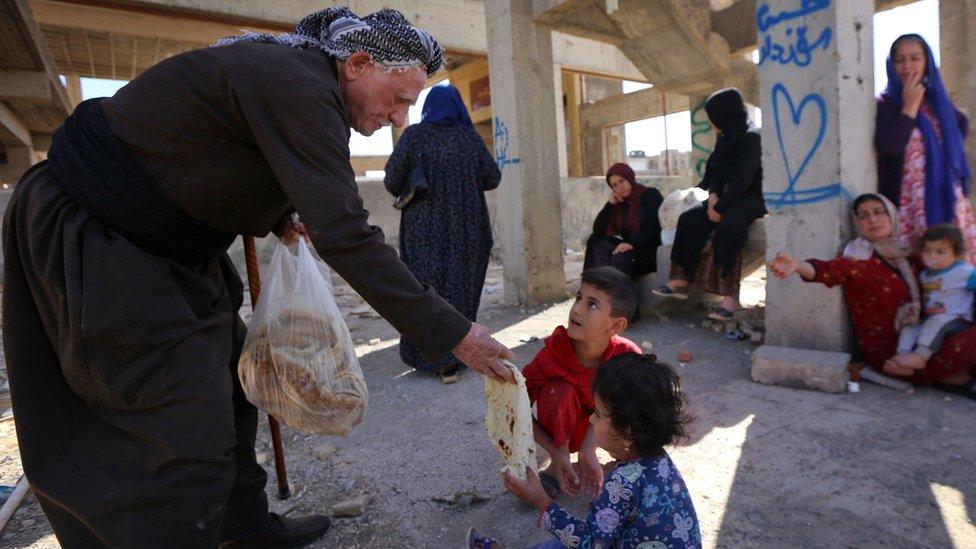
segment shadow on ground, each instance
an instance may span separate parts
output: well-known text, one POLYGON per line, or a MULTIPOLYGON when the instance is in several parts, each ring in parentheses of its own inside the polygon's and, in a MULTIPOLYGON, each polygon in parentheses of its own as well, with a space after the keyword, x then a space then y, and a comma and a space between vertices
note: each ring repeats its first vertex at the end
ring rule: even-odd
MULTIPOLYGON (((659 359, 675 364, 678 350, 691 350, 695 359, 679 368, 695 420, 690 440, 670 450, 690 488, 701 522, 706 547, 976 546, 976 403, 921 388, 912 396, 864 383, 860 394, 834 395, 754 384, 749 377, 750 354, 755 348, 747 342, 732 341, 700 325, 701 311, 671 312, 667 321, 655 319, 652 310, 625 334, 636 342, 651 341, 659 359)), ((516 548, 548 537, 535 529, 536 514, 503 491, 499 471, 502 462, 485 435, 483 380, 467 371, 454 386, 417 374, 400 363, 394 330, 384 321, 363 311, 348 316, 372 397, 366 419, 347 439, 307 436, 284 428, 286 459, 294 496, 285 502, 275 500, 272 460, 266 425, 260 427, 258 450, 270 473, 268 491, 274 511, 298 515, 313 512, 328 513, 334 503, 366 493, 372 498, 362 517, 336 519, 330 533, 314 547, 459 547, 467 526, 475 526, 516 548), (488 500, 462 507, 438 502, 459 492, 474 492, 488 500), (315 449, 331 444, 338 450, 325 460, 315 457, 315 449)), ((570 301, 544 307, 522 308, 500 305, 490 276, 481 320, 516 354, 516 363, 524 366, 542 346, 541 338, 566 319, 570 301)), ((58 546, 37 507, 29 502, 18 510, 0 541, 3 547, 53 547, 58 546)), ((573 510, 585 512, 586 501, 564 502, 573 510)), ((576 279, 568 267, 568 287, 575 289, 576 279)))

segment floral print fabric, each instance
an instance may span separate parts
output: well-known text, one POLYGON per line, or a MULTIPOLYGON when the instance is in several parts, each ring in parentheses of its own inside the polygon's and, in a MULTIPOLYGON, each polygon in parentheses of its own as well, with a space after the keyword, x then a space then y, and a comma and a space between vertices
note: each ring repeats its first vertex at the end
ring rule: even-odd
POLYGON ((668 455, 664 453, 661 457, 638 459, 619 463, 604 485, 603 490, 584 520, 571 515, 555 502, 540 517, 540 528, 547 530, 568 548, 594 549, 617 548, 697 548, 702 545, 698 521, 690 495, 684 482, 668 455))
MULTIPOLYGON (((828 287, 842 286, 857 342, 858 358, 881 373, 883 362, 896 353, 898 337, 894 321, 898 307, 910 300, 908 287, 898 271, 875 254, 869 260, 861 261, 840 257, 828 261, 813 259, 808 259, 816 271, 814 278, 808 282, 823 284, 828 287)), ((928 363, 925 369, 905 379, 914 383, 928 383, 963 372, 976 370, 976 326, 946 339, 942 348, 928 363)))
MULTIPOLYGON (((916 126, 905 149, 899 209, 899 235, 907 240, 916 251, 921 249, 921 239, 927 227, 925 211, 925 170, 926 162, 924 142, 920 130, 916 126)), ((956 196, 955 211, 956 223, 962 232, 967 245, 967 258, 970 263, 976 265, 976 223, 970 202, 963 194, 961 186, 957 184, 955 191, 956 196)), ((917 116, 927 116, 934 128, 937 135, 941 136, 938 120, 927 105, 923 105, 917 116)))

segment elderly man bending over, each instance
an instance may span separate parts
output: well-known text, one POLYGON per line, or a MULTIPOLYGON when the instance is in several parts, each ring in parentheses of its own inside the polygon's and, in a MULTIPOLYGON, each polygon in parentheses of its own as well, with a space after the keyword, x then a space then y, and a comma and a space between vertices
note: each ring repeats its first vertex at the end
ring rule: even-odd
POLYGON ((235 370, 245 331, 238 313, 243 287, 225 252, 236 234, 254 235, 307 233, 320 255, 432 361, 452 352, 479 373, 511 378, 497 360, 511 353, 413 277, 367 219, 349 161, 349 126, 366 135, 388 124, 402 125, 407 109, 442 62, 441 48, 430 35, 409 25, 400 13, 386 9, 361 19, 342 6, 308 15, 290 35, 250 34, 223 40, 216 47, 179 54, 154 66, 110 98, 83 102, 55 135, 48 160, 32 168, 19 182, 4 218, 5 287, 3 294, 4 346, 25 473, 60 542, 67 547, 276 547, 305 545, 327 531, 326 516, 288 519, 268 513, 264 471, 255 461, 256 409, 245 400, 235 370), (294 210, 300 214, 304 228, 284 222, 294 210))

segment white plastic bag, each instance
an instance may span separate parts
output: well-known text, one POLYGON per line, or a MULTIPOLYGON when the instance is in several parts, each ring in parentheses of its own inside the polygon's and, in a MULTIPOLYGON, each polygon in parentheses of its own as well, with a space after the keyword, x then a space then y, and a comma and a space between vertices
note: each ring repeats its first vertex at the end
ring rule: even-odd
POLYGON ((266 273, 262 277, 262 287, 239 362, 239 375, 248 401, 294 429, 311 434, 346 435, 364 418, 368 400, 368 392, 349 332, 332 295, 328 268, 312 256, 304 239, 299 239, 294 252, 279 242, 276 246, 266 273))
POLYGON ((686 211, 700 204, 708 199, 708 192, 697 187, 692 187, 673 191, 667 195, 659 209, 658 214, 660 224, 662 231, 676 229, 680 215, 686 211))

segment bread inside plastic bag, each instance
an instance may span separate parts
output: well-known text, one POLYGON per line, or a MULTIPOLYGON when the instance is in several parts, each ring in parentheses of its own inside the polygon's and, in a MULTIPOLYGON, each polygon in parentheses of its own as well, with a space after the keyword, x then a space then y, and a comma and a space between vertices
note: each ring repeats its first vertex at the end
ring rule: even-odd
POLYGON ((263 286, 257 302, 239 363, 239 375, 248 401, 294 429, 311 434, 346 435, 364 418, 368 401, 368 392, 349 332, 332 294, 328 268, 314 257, 302 239, 292 250, 278 242, 266 274, 262 276, 263 286))

